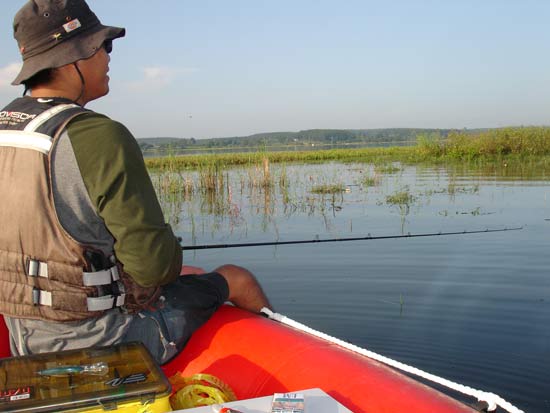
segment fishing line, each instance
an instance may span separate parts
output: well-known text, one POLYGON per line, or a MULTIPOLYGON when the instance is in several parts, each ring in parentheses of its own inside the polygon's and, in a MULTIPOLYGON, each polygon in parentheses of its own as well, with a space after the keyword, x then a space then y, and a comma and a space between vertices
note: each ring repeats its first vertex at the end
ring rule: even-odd
POLYGON ((300 244, 319 243, 334 242, 357 241, 371 240, 392 239, 408 238, 427 237, 453 235, 502 232, 511 231, 522 230, 524 227, 514 227, 510 228, 477 230, 471 231, 441 232, 430 233, 408 234, 397 235, 375 236, 368 235, 363 237, 336 238, 326 239, 299 240, 283 241, 256 242, 244 243, 220 244, 193 245, 189 246, 181 246, 182 250, 194 250, 213 249, 234 248, 247 247, 268 246, 283 245, 300 244))

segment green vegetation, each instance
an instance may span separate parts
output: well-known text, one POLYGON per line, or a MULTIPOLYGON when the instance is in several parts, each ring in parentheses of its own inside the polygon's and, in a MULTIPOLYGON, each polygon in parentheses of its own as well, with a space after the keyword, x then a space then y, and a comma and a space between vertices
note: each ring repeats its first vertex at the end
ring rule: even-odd
MULTIPOLYGON (((478 177, 489 177, 493 180, 550 180, 550 128, 516 128, 472 134, 450 134, 446 140, 437 134, 419 136, 417 146, 282 152, 265 151, 232 154, 178 155, 173 151, 161 158, 145 158, 166 219, 176 229, 191 233, 191 241, 197 236, 212 236, 222 229, 231 232, 238 229, 242 235, 253 229, 253 225, 261 225, 262 230, 278 231, 278 219, 299 214, 321 217, 327 230, 331 230, 336 217, 347 202, 363 205, 370 203, 385 207, 400 215, 402 234, 412 210, 430 203, 428 197, 445 194, 452 198, 481 191, 478 177), (442 181, 436 179, 437 187, 426 187, 422 184, 409 187, 411 170, 421 177, 424 169, 441 177, 442 181)), ((481 216, 492 213, 475 205, 467 210, 447 210, 438 212, 442 216, 461 215, 481 216)))
POLYGON ((377 186, 379 185, 381 180, 381 175, 379 174, 374 175, 376 176, 365 176, 362 181, 362 184, 367 187, 372 187, 377 186))
POLYGON ((398 172, 401 171, 401 168, 392 164, 386 164, 388 165, 381 164, 383 165, 376 165, 375 168, 375 172, 379 174, 393 174, 398 172))
POLYGON ((334 194, 346 192, 346 186, 343 184, 325 184, 321 185, 317 185, 313 187, 310 191, 311 193, 318 194, 334 194))
POLYGON ((369 161, 379 163, 402 157, 409 159, 414 153, 414 147, 392 147, 388 148, 337 149, 333 150, 302 151, 294 152, 257 152, 222 154, 185 155, 172 157, 145 158, 146 165, 151 169, 161 171, 175 168, 179 170, 192 169, 199 169, 203 164, 212 162, 225 166, 248 166, 262 164, 264 157, 271 163, 281 163, 304 162, 308 163, 323 162, 334 160, 343 161, 369 161))
POLYGON ((386 203, 393 205, 409 205, 414 202, 416 198, 409 192, 408 187, 402 190, 390 195, 386 196, 386 203))
POLYGON ((293 150, 315 147, 332 146, 343 146, 353 144, 376 145, 376 146, 414 144, 417 134, 435 134, 445 137, 450 133, 451 129, 425 129, 403 128, 390 128, 386 129, 366 129, 354 130, 320 129, 305 130, 297 132, 284 132, 264 133, 241 137, 231 137, 200 139, 160 138, 142 138, 137 140, 143 151, 148 154, 166 154, 167 151, 172 150, 182 153, 199 150, 236 149, 248 150, 253 149, 267 149, 275 147, 286 147, 293 150))
MULTIPOLYGON (((423 135, 418 136, 416 145, 405 147, 379 147, 373 148, 280 152, 252 152, 242 153, 171 156, 155 158, 146 158, 146 163, 149 168, 156 171, 180 171, 190 169, 200 170, 206 168, 221 170, 231 165, 256 166, 261 170, 264 163, 325 162, 333 160, 341 162, 367 162, 376 164, 380 168, 396 168, 391 162, 411 163, 432 162, 453 162, 498 161, 507 167, 519 159, 523 163, 527 159, 538 158, 537 162, 543 162, 547 164, 550 157, 550 128, 540 127, 526 127, 524 128, 510 128, 485 131, 475 134, 463 132, 451 132, 445 140, 439 134, 423 135)), ((383 169, 385 174, 390 171, 383 169)))
POLYGON ((491 130, 472 135, 463 133, 451 132, 444 141, 436 135, 420 135, 417 140, 416 153, 420 158, 429 159, 441 159, 468 160, 499 157, 512 155, 533 156, 550 155, 550 128, 544 127, 527 127, 523 128, 508 128, 491 130))

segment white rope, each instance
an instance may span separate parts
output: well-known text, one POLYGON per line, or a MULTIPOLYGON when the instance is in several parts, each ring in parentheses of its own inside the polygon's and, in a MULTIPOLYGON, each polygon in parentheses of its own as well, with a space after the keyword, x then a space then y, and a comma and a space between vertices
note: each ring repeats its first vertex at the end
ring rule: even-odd
POLYGON ((266 308, 260 310, 270 318, 299 330, 333 343, 352 351, 400 370, 423 378, 475 398, 488 404, 488 411, 494 411, 499 406, 510 413, 524 413, 524 412, 494 393, 486 392, 474 389, 470 387, 439 377, 416 368, 375 353, 313 329, 307 326, 278 313, 273 312, 266 308))

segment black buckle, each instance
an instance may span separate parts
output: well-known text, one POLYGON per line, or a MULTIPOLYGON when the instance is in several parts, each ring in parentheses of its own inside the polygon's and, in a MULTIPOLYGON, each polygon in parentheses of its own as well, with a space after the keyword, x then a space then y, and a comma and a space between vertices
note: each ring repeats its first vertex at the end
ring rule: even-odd
POLYGON ((33 305, 37 306, 40 305, 40 289, 34 287, 32 291, 32 295, 33 305))
POLYGON ((112 265, 107 257, 103 253, 98 251, 86 250, 85 253, 86 259, 90 268, 92 272, 105 270, 111 267, 112 265))

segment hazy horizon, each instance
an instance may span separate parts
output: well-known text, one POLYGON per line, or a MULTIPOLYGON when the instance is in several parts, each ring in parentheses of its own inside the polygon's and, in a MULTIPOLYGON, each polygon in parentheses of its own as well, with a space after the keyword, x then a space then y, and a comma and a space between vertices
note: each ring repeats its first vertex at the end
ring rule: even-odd
MULTIPOLYGON (((115 41, 109 71, 111 93, 88 106, 125 124, 137 137, 164 136, 204 138, 246 136, 261 133, 315 129, 371 129, 394 128, 467 129, 547 125, 550 106, 550 56, 545 52, 550 39, 547 23, 550 17, 550 2, 501 0, 442 2, 431 0, 396 0, 384 3, 372 1, 287 1, 272 2, 240 0, 234 2, 173 0, 152 3, 142 0, 117 0, 115 9, 109 0, 88 0, 89 4, 104 24, 126 27, 127 37, 115 41)), ((20 66, 20 57, 12 33, 12 19, 24 0, 5 2, 2 15, 2 35, 4 39, 0 62, 0 96, 5 104, 22 93, 22 88, 9 86, 20 66)))

